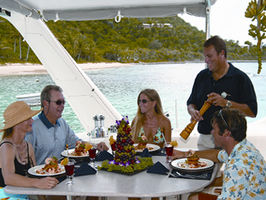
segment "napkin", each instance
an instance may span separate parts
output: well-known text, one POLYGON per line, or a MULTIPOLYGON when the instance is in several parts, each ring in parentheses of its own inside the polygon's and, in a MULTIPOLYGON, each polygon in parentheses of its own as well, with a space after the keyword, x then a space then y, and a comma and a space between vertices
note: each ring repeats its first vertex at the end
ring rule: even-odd
POLYGON ((152 157, 152 156, 149 152, 147 148, 145 148, 139 155, 139 156, 144 157, 152 157))
POLYGON ((106 151, 102 151, 98 154, 97 155, 95 159, 95 161, 100 161, 109 160, 113 160, 114 159, 113 155, 106 151))
POLYGON ((89 164, 85 162, 81 164, 79 168, 75 168, 75 172, 74 174, 75 178, 76 176, 80 176, 87 175, 96 174, 97 171, 92 167, 88 165, 89 164))
POLYGON ((56 178, 59 182, 60 183, 66 179, 66 175, 64 175, 62 176, 56 177, 56 178))
POLYGON ((159 149, 161 150, 156 150, 158 151, 151 152, 152 156, 165 156, 166 155, 165 151, 161 151, 164 149, 159 149))
POLYGON ((156 174, 167 175, 169 173, 169 169, 166 168, 163 164, 158 161, 159 162, 157 162, 147 170, 147 173, 152 173, 156 174))
POLYGON ((210 180, 212 176, 213 169, 210 170, 198 173, 187 173, 181 172, 183 173, 173 170, 169 175, 170 178, 182 178, 191 179, 206 180, 210 180))

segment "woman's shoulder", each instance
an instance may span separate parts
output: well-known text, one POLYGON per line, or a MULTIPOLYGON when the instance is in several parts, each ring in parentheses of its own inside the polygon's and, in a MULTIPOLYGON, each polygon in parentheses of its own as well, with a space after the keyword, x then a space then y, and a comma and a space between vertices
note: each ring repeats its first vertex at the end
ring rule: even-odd
POLYGON ((0 146, 1 144, 0 149, 0 151, 2 155, 6 155, 4 156, 11 154, 9 153, 13 154, 15 153, 15 149, 13 144, 11 142, 7 141, 1 141, 0 146))
POLYGON ((0 142, 0 147, 5 147, 3 148, 7 147, 6 148, 12 147, 13 149, 13 143, 9 141, 3 140, 0 142))
POLYGON ((169 118, 164 115, 160 115, 159 118, 159 120, 160 124, 165 125, 169 125, 169 123, 171 123, 169 119, 169 118))

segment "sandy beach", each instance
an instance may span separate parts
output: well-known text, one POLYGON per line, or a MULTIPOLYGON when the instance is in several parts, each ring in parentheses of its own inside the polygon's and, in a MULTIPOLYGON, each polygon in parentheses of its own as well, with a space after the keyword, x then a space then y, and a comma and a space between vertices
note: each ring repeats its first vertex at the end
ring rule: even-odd
MULTIPOLYGON (((47 72, 47 70, 42 66, 44 65, 37 64, 33 64, 27 63, 23 64, 17 63, 18 64, 14 64, 0 65, 0 76, 19 75, 41 74, 46 74, 47 72)), ((83 64, 78 64, 79 67, 85 71, 87 71, 93 69, 113 68, 118 67, 123 67, 132 65, 132 63, 85 63, 83 64)))

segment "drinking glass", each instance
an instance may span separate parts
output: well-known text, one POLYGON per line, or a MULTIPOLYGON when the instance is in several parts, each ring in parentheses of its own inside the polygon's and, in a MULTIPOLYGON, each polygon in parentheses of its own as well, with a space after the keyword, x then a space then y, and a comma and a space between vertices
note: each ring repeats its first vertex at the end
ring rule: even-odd
POLYGON ((75 162, 76 161, 69 159, 69 162, 65 165, 64 165, 67 177, 67 181, 66 184, 71 184, 69 185, 73 184, 74 167, 75 162))
POLYGON ((165 147, 166 155, 166 162, 169 163, 172 161, 173 151, 173 147, 170 143, 166 143, 165 147))
POLYGON ((95 169, 95 165, 94 161, 95 163, 96 152, 96 148, 92 148, 90 149, 89 150, 89 156, 92 162, 92 165, 95 169))

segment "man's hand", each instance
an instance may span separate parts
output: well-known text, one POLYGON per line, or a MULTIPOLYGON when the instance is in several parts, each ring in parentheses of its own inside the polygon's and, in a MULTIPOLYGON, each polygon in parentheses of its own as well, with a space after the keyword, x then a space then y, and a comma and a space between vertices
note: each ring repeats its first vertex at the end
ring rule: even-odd
POLYGON ((203 120, 203 118, 200 114, 199 109, 198 111, 195 107, 195 105, 191 104, 189 105, 188 106, 188 111, 191 116, 191 120, 195 120, 198 121, 203 120))
POLYGON ((100 151, 104 151, 105 149, 105 151, 109 150, 108 146, 103 142, 101 142, 97 144, 97 149, 100 151))
POLYGON ((187 152, 180 151, 178 150, 174 150, 173 155, 173 159, 185 158, 187 154, 187 152))
POLYGON ((174 149, 173 155, 173 159, 184 158, 186 158, 193 155, 194 153, 195 155, 195 151, 193 150, 189 150, 186 152, 175 150, 174 149))
POLYGON ((219 94, 213 92, 207 95, 208 99, 208 102, 212 103, 215 107, 216 106, 225 107, 226 105, 227 100, 225 99, 219 94))

